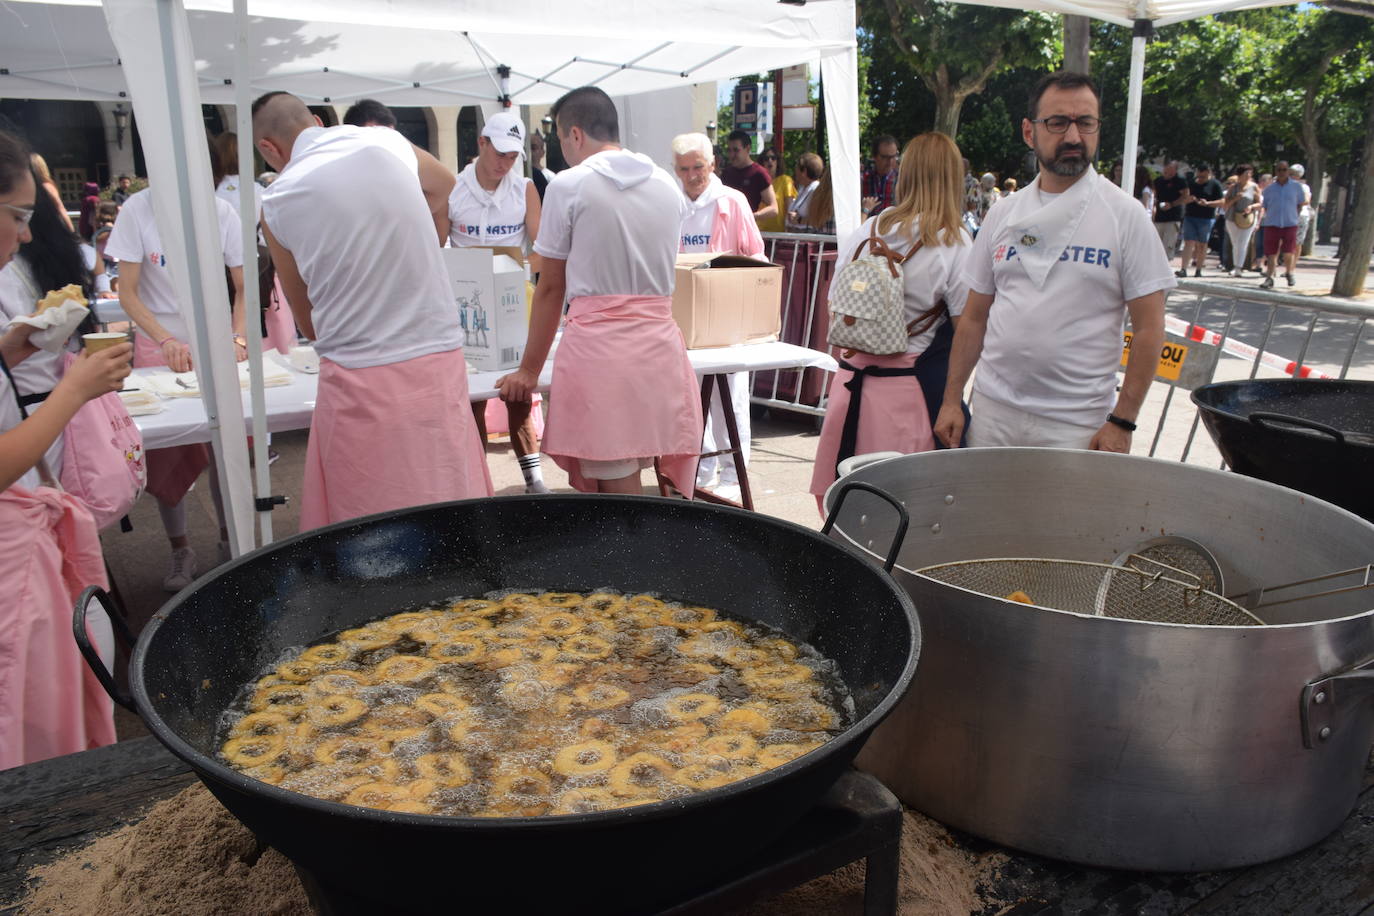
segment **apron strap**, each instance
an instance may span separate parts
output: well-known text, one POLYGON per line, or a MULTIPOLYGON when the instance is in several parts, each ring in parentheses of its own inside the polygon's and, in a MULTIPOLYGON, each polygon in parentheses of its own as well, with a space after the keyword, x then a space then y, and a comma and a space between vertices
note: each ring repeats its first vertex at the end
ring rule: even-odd
POLYGON ((843 384, 850 393, 850 398, 843 425, 836 460, 836 475, 838 479, 838 467, 840 463, 854 455, 857 445, 857 435, 860 416, 862 392, 865 376, 871 376, 880 378, 893 377, 917 377, 917 370, 915 365, 903 368, 873 366, 857 368, 841 359, 838 366, 853 373, 852 378, 843 384))

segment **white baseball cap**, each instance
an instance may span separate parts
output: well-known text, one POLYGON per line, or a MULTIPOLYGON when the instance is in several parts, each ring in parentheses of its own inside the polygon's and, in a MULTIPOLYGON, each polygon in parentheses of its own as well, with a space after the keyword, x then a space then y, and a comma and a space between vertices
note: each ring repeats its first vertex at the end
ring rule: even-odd
POLYGON ((525 129, 516 114, 508 112, 500 112, 487 117, 482 133, 500 153, 523 152, 525 140, 525 129))

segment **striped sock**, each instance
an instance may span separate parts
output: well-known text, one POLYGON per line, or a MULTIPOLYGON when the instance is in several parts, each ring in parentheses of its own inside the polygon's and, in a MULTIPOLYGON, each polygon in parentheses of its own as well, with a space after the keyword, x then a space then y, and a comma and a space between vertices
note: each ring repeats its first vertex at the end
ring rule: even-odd
POLYGON ((534 492, 541 493, 548 492, 547 488, 542 479, 540 454, 538 452, 518 457, 518 463, 525 481, 527 492, 534 492))

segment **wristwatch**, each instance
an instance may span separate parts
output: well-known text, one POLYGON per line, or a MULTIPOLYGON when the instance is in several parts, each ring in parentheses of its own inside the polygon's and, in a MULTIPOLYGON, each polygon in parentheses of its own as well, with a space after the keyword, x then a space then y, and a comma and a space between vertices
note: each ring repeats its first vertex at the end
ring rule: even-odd
POLYGON ((233 342, 238 345, 246 347, 246 338, 241 335, 234 335, 233 342))
POLYGON ((1137 430, 1137 424, 1131 421, 1118 416, 1113 413, 1109 413, 1106 419, 1108 423, 1119 427, 1129 432, 1133 432, 1137 430))

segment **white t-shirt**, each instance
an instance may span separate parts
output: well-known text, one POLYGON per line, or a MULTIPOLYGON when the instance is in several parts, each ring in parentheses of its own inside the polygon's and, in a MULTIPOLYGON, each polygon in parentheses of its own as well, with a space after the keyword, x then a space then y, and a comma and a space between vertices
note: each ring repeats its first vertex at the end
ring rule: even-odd
POLYGON ((457 305, 448 284, 435 226, 418 179, 418 163, 413 147, 401 134, 386 127, 340 127, 304 129, 294 143, 291 159, 263 195, 264 221, 278 241, 292 253, 309 293, 318 354, 351 369, 386 365, 460 348, 462 342, 457 305))
MULTIPOLYGON (((129 197, 121 209, 106 244, 105 254, 120 261, 140 262, 137 296, 163 327, 179 341, 190 343, 189 328, 177 299, 171 271, 176 268, 167 261, 155 220, 151 189, 144 189, 129 197)), ((239 216, 229 204, 217 197, 216 204, 224 263, 228 267, 242 267, 243 258, 239 216)))
POLYGON ((470 163, 459 175, 449 198, 450 243, 453 247, 496 246, 522 247, 526 240, 526 189, 531 180, 512 171, 505 175, 494 191, 488 193, 478 182, 475 163, 470 163))
POLYGON ((673 292, 675 263, 686 200, 673 178, 645 156, 625 150, 611 150, 595 154, 577 166, 558 173, 545 192, 540 230, 534 249, 540 256, 566 261, 567 297, 606 295, 670 296, 673 292))
MULTIPOLYGON (((909 324, 934 306, 942 297, 945 301, 950 315, 961 316, 969 291, 964 276, 967 262, 973 250, 973 239, 961 224, 960 233, 964 245, 924 246, 905 262, 902 267, 905 298, 905 321, 909 324)), ((848 263, 856 250, 871 234, 876 216, 870 218, 843 240, 837 250, 844 263, 848 263)), ((915 245, 917 226, 909 236, 901 225, 878 235, 894 251, 902 256, 915 245)), ((939 326, 938 320, 928 329, 908 340, 907 355, 919 355, 929 347, 939 326)))
MULTIPOLYGON (((7 324, 10 319, 33 314, 37 303, 46 292, 38 290, 30 270, 21 255, 17 255, 0 272, 0 325, 7 324)), ((41 349, 10 369, 21 394, 50 393, 61 379, 63 356, 41 349)), ((60 433, 53 444, 47 449, 45 457, 54 476, 60 476, 62 468, 63 437, 60 433)), ((23 419, 12 393, 7 384, 2 396, 12 412, 13 426, 23 419)), ((23 484, 29 486, 39 483, 36 471, 32 473, 32 483, 23 484)), ((31 415, 43 405, 36 404, 27 407, 31 415)))
POLYGON ((717 201, 728 189, 714 173, 709 179, 708 185, 695 200, 687 198, 684 190, 683 199, 686 212, 682 222, 679 251, 683 253, 696 253, 709 252, 712 231, 719 208, 717 201))
MULTIPOLYGON (((228 202, 234 208, 235 214, 239 213, 240 203, 240 184, 238 175, 228 175, 222 178, 216 189, 216 196, 228 202)), ((250 183, 255 201, 255 223, 261 220, 263 189, 255 181, 250 183)))
POLYGON ((971 290, 994 296, 982 353, 975 375, 974 392, 1033 414, 1086 427, 1099 427, 1115 403, 1116 374, 1120 365, 1125 302, 1176 286, 1176 279, 1145 208, 1118 187, 1091 170, 1063 195, 1041 194, 1038 177, 1030 186, 989 210, 968 263, 966 279, 971 290), (1016 248, 1041 243, 1058 231, 1064 232, 1068 244, 1049 243, 1062 252, 1049 268, 1043 287, 1037 286, 1016 248), (1064 221, 1036 220, 1040 207, 1085 201, 1080 222, 1070 235, 1064 221), (1070 195, 1073 201, 1056 201, 1070 195))

